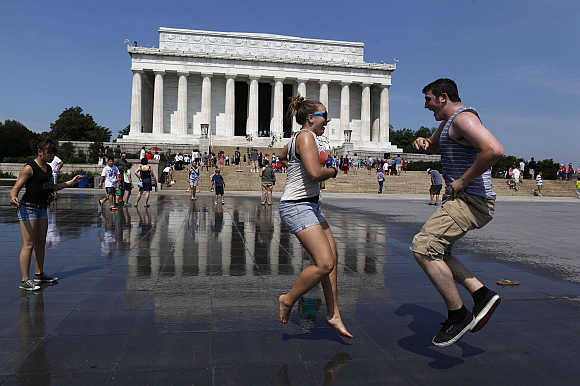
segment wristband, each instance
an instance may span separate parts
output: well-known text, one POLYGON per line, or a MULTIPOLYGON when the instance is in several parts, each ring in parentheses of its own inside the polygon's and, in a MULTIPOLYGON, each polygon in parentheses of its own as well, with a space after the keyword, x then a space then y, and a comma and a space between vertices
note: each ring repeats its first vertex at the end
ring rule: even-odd
POLYGON ((333 174, 332 178, 336 178, 338 173, 338 169, 337 168, 333 166, 332 168, 334 169, 334 176, 333 174))

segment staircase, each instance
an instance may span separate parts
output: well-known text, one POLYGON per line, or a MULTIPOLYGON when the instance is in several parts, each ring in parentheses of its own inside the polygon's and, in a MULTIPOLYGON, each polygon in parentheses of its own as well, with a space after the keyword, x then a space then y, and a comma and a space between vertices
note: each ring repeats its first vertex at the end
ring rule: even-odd
MULTIPOLYGON (((378 185, 374 171, 369 175, 365 169, 359 169, 356 174, 351 171, 346 175, 340 171, 336 179, 326 180, 326 191, 340 193, 377 193, 378 185)), ((430 183, 430 177, 424 172, 408 172, 398 176, 385 176, 385 182, 382 191, 387 194, 391 193, 428 194, 430 183)), ((225 166, 223 173, 226 186, 225 191, 260 191, 261 187, 259 173, 249 173, 249 166, 243 166, 238 172, 234 166, 225 166)), ((544 180, 543 191, 544 196, 563 197, 575 197, 576 181, 560 181, 544 180)), ((520 190, 517 192, 509 188, 505 179, 493 179, 494 190, 498 196, 532 196, 536 181, 526 180, 520 186, 520 190)), ((176 191, 186 191, 189 187, 187 170, 175 171, 174 177, 176 184, 168 188, 163 186, 163 190, 176 191)), ((213 171, 210 167, 209 173, 203 167, 199 182, 199 188, 203 191, 208 191, 210 186, 210 177, 213 171)), ((277 180, 273 190, 280 193, 284 188, 286 177, 285 173, 275 173, 277 180)))

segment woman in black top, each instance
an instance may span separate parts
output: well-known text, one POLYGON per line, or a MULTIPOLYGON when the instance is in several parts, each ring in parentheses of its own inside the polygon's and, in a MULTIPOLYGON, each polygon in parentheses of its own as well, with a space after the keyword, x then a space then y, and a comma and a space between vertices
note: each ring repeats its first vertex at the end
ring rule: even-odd
POLYGON ((20 229, 22 237, 22 248, 20 254, 20 266, 22 278, 19 287, 24 290, 33 291, 40 289, 39 283, 53 283, 58 279, 44 274, 43 269, 45 253, 45 247, 48 223, 47 207, 54 192, 67 187, 72 187, 81 180, 82 175, 78 175, 69 181, 54 185, 52 181, 52 169, 48 163, 53 161, 56 150, 56 144, 51 140, 42 140, 37 146, 37 155, 35 159, 24 166, 20 172, 17 180, 10 193, 10 203, 18 208, 18 217, 20 221, 20 229), (33 249, 35 258, 35 269, 34 280, 31 280, 29 275, 31 256, 33 249), (24 185, 26 190, 20 201, 18 195, 24 185))

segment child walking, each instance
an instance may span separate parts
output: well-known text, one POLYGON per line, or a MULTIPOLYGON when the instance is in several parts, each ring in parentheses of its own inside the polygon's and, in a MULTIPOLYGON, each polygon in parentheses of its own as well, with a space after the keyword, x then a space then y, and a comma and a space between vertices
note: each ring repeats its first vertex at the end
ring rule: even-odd
POLYGON ((221 196, 221 205, 225 204, 224 197, 224 192, 225 182, 222 175, 221 176, 220 171, 219 169, 215 169, 215 173, 212 177, 211 181, 212 187, 215 191, 216 197, 215 202, 216 206, 218 203, 218 197, 221 196))

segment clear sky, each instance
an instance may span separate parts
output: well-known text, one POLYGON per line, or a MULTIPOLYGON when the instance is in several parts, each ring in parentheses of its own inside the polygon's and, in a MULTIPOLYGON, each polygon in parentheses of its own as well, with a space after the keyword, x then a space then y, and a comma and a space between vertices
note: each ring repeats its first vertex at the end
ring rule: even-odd
POLYGON ((431 113, 423 108, 422 86, 438 77, 449 77, 457 81, 463 102, 479 110, 484 123, 504 145, 506 153, 525 157, 548 158, 580 166, 580 128, 576 105, 580 100, 580 2, 576 0, 554 0, 374 1, 206 1, 55 1, 3 1, 0 10, 2 21, 0 28, 0 120, 16 119, 35 131, 45 131, 65 108, 78 105, 93 116, 98 124, 111 128, 115 134, 129 123, 131 91, 130 57, 123 42, 137 40, 141 46, 158 46, 158 27, 268 33, 326 39, 365 42, 365 61, 393 63, 398 58, 398 69, 393 73, 390 97, 391 124, 397 129, 437 126, 431 113))

